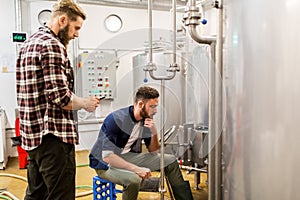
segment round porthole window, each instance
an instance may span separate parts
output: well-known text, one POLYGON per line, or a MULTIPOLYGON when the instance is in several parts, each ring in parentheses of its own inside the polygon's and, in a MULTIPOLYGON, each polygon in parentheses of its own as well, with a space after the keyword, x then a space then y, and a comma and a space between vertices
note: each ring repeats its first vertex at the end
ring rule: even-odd
POLYGON ((51 15, 51 10, 45 9, 46 10, 42 10, 38 15, 38 19, 39 23, 43 26, 45 26, 50 19, 51 15))
POLYGON ((117 32, 121 29, 123 24, 122 20, 119 16, 115 14, 112 14, 108 16, 105 19, 104 24, 106 29, 111 32, 117 32))

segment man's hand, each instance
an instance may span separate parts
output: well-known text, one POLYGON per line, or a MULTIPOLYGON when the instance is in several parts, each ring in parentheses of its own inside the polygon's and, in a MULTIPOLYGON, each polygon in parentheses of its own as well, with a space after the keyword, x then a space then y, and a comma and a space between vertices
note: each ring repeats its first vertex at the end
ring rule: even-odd
POLYGON ((91 112, 96 111, 94 110, 98 107, 99 103, 99 99, 97 97, 93 96, 88 96, 90 97, 85 98, 84 104, 85 103, 84 109, 89 112, 91 112))
POLYGON ((137 167, 135 171, 134 171, 137 175, 143 179, 147 179, 151 177, 151 170, 148 168, 141 167, 137 167))
POLYGON ((151 141, 148 147, 148 151, 153 153, 157 151, 158 149, 159 151, 160 145, 158 139, 157 133, 157 129, 153 119, 149 118, 146 118, 144 124, 145 127, 149 128, 152 134, 151 141))
POLYGON ((144 122, 144 126, 150 129, 150 130, 152 134, 152 135, 157 134, 157 130, 154 120, 150 118, 146 118, 144 122))
POLYGON ((147 178, 151 177, 151 170, 148 168, 140 167, 132 163, 128 162, 122 158, 117 155, 113 153, 108 155, 104 157, 103 156, 103 160, 108 163, 112 166, 116 168, 124 169, 127 170, 131 171, 135 173, 140 177, 143 179, 147 179, 147 178))

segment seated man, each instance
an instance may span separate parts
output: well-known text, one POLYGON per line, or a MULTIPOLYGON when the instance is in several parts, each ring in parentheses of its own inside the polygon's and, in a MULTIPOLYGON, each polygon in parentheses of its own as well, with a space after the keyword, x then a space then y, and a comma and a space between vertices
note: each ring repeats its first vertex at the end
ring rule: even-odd
MULTIPOLYGON (((151 177, 151 171, 156 171, 160 169, 160 156, 157 152, 160 146, 157 134, 157 129, 154 122, 153 117, 157 111, 159 93, 156 89, 146 86, 138 89, 135 98, 135 102, 133 106, 126 107, 113 112, 106 117, 102 126, 96 142, 93 147, 89 156, 90 160, 90 166, 94 168, 99 177, 105 179, 123 186, 123 191, 122 200, 133 200, 137 199, 142 180, 151 177), (142 154, 141 141, 143 139, 149 152, 142 154)), ((189 200, 193 199, 188 181, 184 181, 176 159, 173 155, 165 154, 164 157, 165 167, 164 169, 167 179, 171 186, 174 196, 176 200, 189 200)))

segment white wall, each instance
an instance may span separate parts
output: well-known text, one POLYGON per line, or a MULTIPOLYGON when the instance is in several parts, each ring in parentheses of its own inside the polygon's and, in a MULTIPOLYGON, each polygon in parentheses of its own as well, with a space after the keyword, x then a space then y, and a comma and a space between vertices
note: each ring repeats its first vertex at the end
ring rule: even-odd
POLYGON ((1 3, 0 10, 1 15, 0 20, 1 27, 0 32, 0 55, 6 54, 10 54, 14 53, 15 49, 14 46, 11 41, 11 33, 15 28, 15 19, 14 1, 0 0, 0 5, 1 3))
POLYGON ((14 127, 14 109, 16 108, 15 89, 14 73, 15 65, 15 52, 16 52, 14 43, 12 43, 11 36, 12 33, 15 29, 15 16, 14 1, 0 0, 0 14, 1 12, 0 21, 1 26, 0 33, 0 91, 0 106, 6 111, 9 121, 10 127, 14 127))
MULTIPOLYGON (((13 31, 15 30, 15 10, 14 1, 0 0, 0 22, 1 26, 0 33, 0 91, 0 106, 4 109, 7 116, 8 122, 6 125, 6 128, 14 128, 15 113, 14 111, 17 106, 16 100, 15 83, 15 76, 14 72, 15 66, 15 62, 16 46, 12 42, 11 36, 13 31)), ((6 139, 6 144, 8 156, 16 156, 16 148, 11 146, 11 142, 10 137, 14 136, 14 131, 11 130, 7 132, 6 139)))

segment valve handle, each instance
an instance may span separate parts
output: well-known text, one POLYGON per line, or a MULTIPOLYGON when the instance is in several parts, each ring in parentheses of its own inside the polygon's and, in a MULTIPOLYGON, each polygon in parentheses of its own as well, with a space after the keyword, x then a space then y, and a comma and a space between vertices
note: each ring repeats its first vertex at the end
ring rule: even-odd
POLYGON ((204 26, 205 25, 207 24, 207 20, 206 19, 202 19, 201 22, 204 26))

